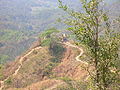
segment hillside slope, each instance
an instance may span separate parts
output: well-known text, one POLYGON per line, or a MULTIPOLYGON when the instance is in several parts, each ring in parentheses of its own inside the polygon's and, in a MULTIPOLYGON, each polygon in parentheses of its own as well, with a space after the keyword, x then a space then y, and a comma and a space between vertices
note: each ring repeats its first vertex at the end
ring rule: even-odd
MULTIPOLYGON (((77 61, 76 58, 77 57, 81 55, 82 55, 83 52, 81 52, 82 48, 81 50, 77 47, 73 45, 72 47, 70 43, 63 43, 62 47, 63 46, 66 49, 62 55, 63 56, 59 62, 57 62, 52 59, 54 56, 50 54, 50 51, 48 47, 39 47, 29 50, 25 55, 21 56, 22 57, 12 64, 11 65, 7 65, 5 69, 3 70, 4 74, 4 77, 0 80, 5 80, 4 83, 4 85, 2 85, 5 90, 16 90, 18 87, 18 90, 57 90, 55 89, 59 90, 61 87, 59 86, 68 86, 67 81, 69 82, 69 79, 74 81, 76 82, 85 80, 88 74, 87 73, 82 67, 87 65, 85 63, 81 61, 77 61), (21 65, 20 63, 21 61, 21 65), (8 79, 5 79, 6 78, 8 79)), ((82 88, 84 86, 83 84, 82 88)))

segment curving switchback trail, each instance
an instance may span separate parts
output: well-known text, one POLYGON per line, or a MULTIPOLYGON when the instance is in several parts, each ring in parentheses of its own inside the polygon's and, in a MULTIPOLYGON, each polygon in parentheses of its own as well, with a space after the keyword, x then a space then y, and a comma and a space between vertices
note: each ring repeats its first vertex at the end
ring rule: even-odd
MULTIPOLYGON (((76 48, 79 50, 80 50, 80 54, 75 58, 76 60, 77 61, 82 63, 83 64, 88 65, 86 66, 90 65, 85 61, 80 60, 80 57, 84 54, 84 50, 76 45, 72 45, 71 43, 67 42, 65 43, 64 44, 71 47, 76 48)), ((84 81, 87 81, 89 79, 90 75, 88 75, 84 81)))
POLYGON ((87 65, 89 64, 85 61, 83 61, 79 59, 84 53, 83 49, 75 45, 70 44, 72 43, 67 42, 65 43, 64 44, 71 47, 76 48, 80 51, 80 53, 75 59, 80 62, 86 65, 87 65))

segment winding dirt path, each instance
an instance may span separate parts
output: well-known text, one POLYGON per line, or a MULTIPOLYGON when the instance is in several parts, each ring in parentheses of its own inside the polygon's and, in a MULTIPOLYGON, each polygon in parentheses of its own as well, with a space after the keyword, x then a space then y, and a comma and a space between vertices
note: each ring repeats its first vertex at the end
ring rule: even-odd
MULTIPOLYGON (((83 54, 84 53, 83 49, 75 45, 70 44, 72 43, 67 42, 63 44, 70 46, 71 47, 73 47, 79 49, 81 52, 80 53, 76 58, 76 60, 88 66, 89 64, 85 61, 83 61, 79 59, 83 54)), ((84 81, 87 81, 89 79, 90 75, 88 75, 84 81)), ((117 70, 111 69, 111 72, 115 73, 116 71, 117 70)))
MULTIPOLYGON (((90 65, 85 61, 83 61, 79 59, 84 53, 84 50, 76 45, 72 45, 71 43, 67 42, 63 44, 65 44, 65 45, 76 48, 80 50, 80 54, 75 58, 76 60, 77 61, 82 63, 86 65, 86 66, 90 65)), ((88 75, 84 81, 87 81, 89 79, 90 75, 88 75)))
POLYGON ((87 65, 89 64, 85 61, 83 61, 79 59, 83 54, 84 53, 83 49, 75 45, 70 44, 72 43, 67 42, 63 44, 65 44, 65 45, 76 48, 80 50, 80 54, 76 57, 76 60, 86 65, 87 65))
MULTIPOLYGON (((17 68, 13 74, 2 81, 0 81, 1 85, 0 90, 2 90, 4 88, 5 84, 4 84, 6 80, 10 78, 12 76, 13 76, 17 75, 19 71, 23 64, 24 58, 25 58, 29 55, 35 50, 37 50, 43 47, 37 47, 33 49, 25 55, 20 58, 19 62, 20 66, 19 64, 18 70, 17 68)), ((88 63, 79 59, 83 54, 84 53, 83 49, 75 45, 70 44, 72 43, 66 42, 67 43, 62 43, 68 46, 76 48, 80 50, 80 53, 75 59, 80 62, 86 65, 88 65, 88 63)))
MULTIPOLYGON (((77 60, 75 61, 81 62, 83 64, 88 65, 88 63, 79 59, 84 53, 83 49, 75 45, 70 44, 72 43, 66 42, 62 44, 75 48, 79 49, 80 53, 75 59, 77 60)), ((53 90, 54 89, 59 85, 64 84, 62 82, 58 84, 56 84, 44 90, 53 90)), ((88 75, 84 81, 87 81, 90 76, 88 75)))
POLYGON ((5 84, 4 84, 6 80, 7 80, 12 76, 14 76, 18 74, 18 72, 22 66, 23 64, 24 58, 25 58, 31 54, 34 50, 37 50, 43 47, 37 47, 33 49, 30 49, 32 50, 25 55, 20 58, 19 63, 20 64, 18 68, 19 69, 16 69, 14 73, 2 81, 0 81, 1 85, 0 90, 2 90, 4 88, 5 84))

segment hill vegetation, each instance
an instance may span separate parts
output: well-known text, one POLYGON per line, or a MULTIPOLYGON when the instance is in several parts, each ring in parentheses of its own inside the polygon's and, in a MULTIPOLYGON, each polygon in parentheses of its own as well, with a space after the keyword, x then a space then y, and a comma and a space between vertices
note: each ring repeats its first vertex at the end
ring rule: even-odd
MULTIPOLYGON (((11 60, 13 60, 23 52, 29 48, 32 43, 36 40, 34 37, 38 36, 38 33, 52 27, 56 27, 62 30, 66 27, 66 25, 61 23, 56 23, 56 21, 57 19, 65 14, 65 12, 64 12, 58 8, 58 1, 56 0, 10 0, 12 1, 6 0, 0 0, 0 21, 0 53, 3 57, 3 55, 10 57, 7 59, 5 59, 6 61, 11 60), (16 50, 16 51, 14 50, 15 48, 16 50), (2 49, 1 47, 2 45, 2 49), (3 47, 4 45, 4 49, 3 47), (12 54, 13 52, 13 56, 12 54), (3 34, 4 33, 6 34, 3 34), (22 45, 23 44, 25 45, 22 45)), ((77 10, 79 6, 79 0, 74 0, 74 3, 72 0, 68 1, 69 0, 64 0, 64 4, 65 3, 69 4, 67 5, 74 8, 73 9, 77 10)), ((119 8, 115 8, 120 6, 119 5, 118 3, 115 3, 111 11, 110 10, 111 14, 113 11, 117 14, 119 14, 119 8)), ((110 2, 108 0, 106 1, 110 2)))
POLYGON ((114 8, 110 9, 108 13, 107 12, 109 5, 102 8, 100 7, 104 6, 102 1, 96 0, 81 0, 82 3, 78 3, 78 0, 70 0, 71 2, 66 1, 68 0, 59 0, 59 7, 58 9, 56 0, 10 0, 12 1, 6 0, 0 0, 0 13, 1 11, 0 19, 0 90, 90 90, 88 89, 95 90, 120 90, 119 82, 120 84, 120 55, 119 51, 120 41, 119 27, 120 27, 119 7, 120 2, 115 3, 111 2, 110 5, 113 5, 114 8), (66 27, 66 23, 68 28, 68 32, 62 31, 66 27), (57 18, 59 22, 60 20, 60 24, 56 23, 57 18), (16 57, 15 61, 9 61, 14 59, 16 57), (63 11, 59 9, 61 7, 63 11), (54 26, 56 28, 50 28, 54 26), (71 9, 68 7, 72 7, 71 9))
POLYGON ((57 7, 56 9, 57 5, 56 2, 47 0, 46 1, 42 0, 11 0, 13 1, 5 0, 1 0, 0 3, 0 23, 0 53, 3 57, 3 55, 8 56, 8 58, 4 60, 6 61, 13 60, 22 53, 27 50, 36 39, 35 37, 37 37, 40 32, 43 31, 48 28, 54 26, 58 27, 60 26, 54 23, 59 16, 59 11, 60 11, 57 7), (51 23, 52 21, 53 23, 51 23))

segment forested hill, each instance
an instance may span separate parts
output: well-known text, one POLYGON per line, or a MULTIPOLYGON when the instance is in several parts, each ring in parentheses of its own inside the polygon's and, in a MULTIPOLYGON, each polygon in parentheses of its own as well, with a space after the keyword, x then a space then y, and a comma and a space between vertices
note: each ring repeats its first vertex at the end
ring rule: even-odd
MULTIPOLYGON (((35 37, 42 31, 48 28, 55 27, 60 28, 61 30, 61 25, 63 29, 64 27, 65 26, 57 23, 56 24, 56 20, 60 17, 60 14, 64 12, 58 8, 57 0, 0 0, 0 59, 1 63, 2 63, 7 60, 14 60, 16 56, 18 56, 30 47, 31 44, 35 41, 35 37)), ((69 1, 64 0, 67 2, 69 1)))
MULTIPOLYGON (((49 28, 50 26, 59 27, 59 26, 54 24, 56 20, 56 18, 58 18, 60 14, 60 13, 64 13, 58 8, 58 1, 56 0, 1 0, 0 3, 0 14, 1 12, 0 19, 0 28, 9 29, 22 30, 20 29, 31 30, 35 30, 40 31, 46 28, 49 28)), ((68 2, 70 6, 75 6, 76 3, 75 3, 70 0, 65 0, 65 2, 68 2)), ((78 1, 80 0, 75 0, 75 2, 78 1)))
POLYGON ((1 63, 2 63, 7 60, 14 60, 16 56, 18 56, 30 47, 32 43, 33 42, 35 41, 35 37, 37 37, 38 33, 41 31, 45 30, 46 28, 53 27, 60 27, 55 24, 54 24, 58 15, 59 12, 57 7, 57 2, 46 0, 0 0, 0 59, 1 63))
MULTIPOLYGON (((58 7, 58 0, 0 0, 0 61, 10 60, 14 60, 15 57, 18 56, 30 47, 31 44, 35 41, 35 37, 42 31, 52 27, 56 27, 57 28, 62 29, 66 26, 62 24, 56 22, 57 19, 63 15, 64 17, 65 15, 65 13, 61 10, 58 7)), ((76 9, 78 10, 80 6, 79 5, 79 0, 74 0, 74 3, 73 0, 62 0, 63 2, 64 3, 70 6, 71 8, 76 9)), ((118 8, 114 8, 111 10, 118 14, 119 11, 118 8)), ((106 1, 111 1, 111 5, 113 1, 118 1, 116 0, 108 0, 106 1)), ((114 5, 117 7, 120 5, 116 3, 114 5)))
MULTIPOLYGON (((40 30, 38 31, 45 29, 46 27, 53 26, 57 26, 52 22, 55 22, 56 18, 59 17, 60 13, 64 13, 59 10, 61 9, 58 9, 58 0, 0 0, 0 28, 3 29, 3 28, 8 29, 15 29, 19 30, 23 29, 28 30, 40 30)), ((71 0, 61 0, 65 3, 66 3, 72 7, 70 8, 74 8, 78 9, 79 5, 79 0, 74 0, 74 2, 71 0)), ((106 0, 106 2, 110 2, 111 3, 119 0, 106 0)))

